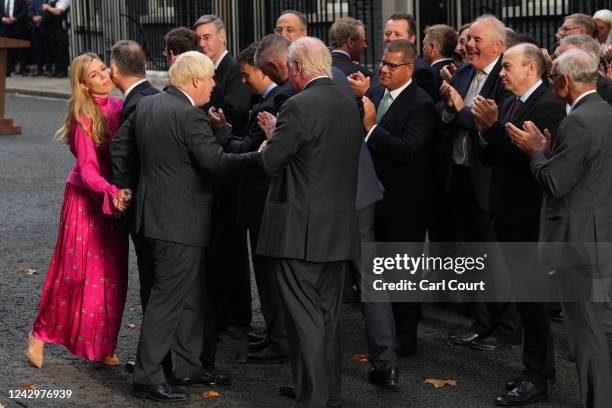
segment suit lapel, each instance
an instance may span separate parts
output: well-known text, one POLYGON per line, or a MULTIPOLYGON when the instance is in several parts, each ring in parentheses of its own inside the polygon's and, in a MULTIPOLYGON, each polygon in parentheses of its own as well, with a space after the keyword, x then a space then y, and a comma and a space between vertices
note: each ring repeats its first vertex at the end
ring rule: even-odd
POLYGON ((381 119, 380 125, 384 127, 386 123, 390 120, 402 109, 404 109, 415 89, 415 85, 413 81, 409 86, 404 89, 391 104, 381 119))
POLYGON ((489 74, 479 94, 485 97, 491 94, 494 86, 499 79, 499 75, 501 68, 501 63, 504 55, 500 55, 499 59, 489 74))
POLYGON ((471 65, 470 67, 466 69, 465 79, 457 84, 457 90, 462 97, 464 100, 468 92, 472 81, 476 72, 474 68, 471 65))
MULTIPOLYGON (((529 97, 526 102, 522 105, 513 118, 512 123, 519 127, 521 127, 526 118, 530 116, 533 109, 541 95, 545 92, 547 88, 545 83, 543 82, 529 97)), ((510 104, 510 108, 508 111, 508 116, 511 110, 512 104, 510 104)), ((513 97, 511 101, 513 101, 517 98, 513 97)))

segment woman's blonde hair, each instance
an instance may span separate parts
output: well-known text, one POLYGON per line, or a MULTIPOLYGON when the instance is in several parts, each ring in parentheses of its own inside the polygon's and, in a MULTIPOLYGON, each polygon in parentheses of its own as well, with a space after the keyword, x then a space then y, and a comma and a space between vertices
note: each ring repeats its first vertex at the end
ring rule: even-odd
POLYGON ((71 126, 76 122, 93 141, 95 145, 99 146, 104 144, 107 140, 108 136, 108 131, 107 124, 102 112, 93 98, 90 92, 83 87, 85 83, 86 75, 92 62, 100 59, 96 54, 90 53, 85 53, 75 58, 70 65, 70 79, 72 92, 72 96, 69 101, 68 112, 63 127, 58 130, 55 135, 56 139, 68 144, 70 140, 70 136, 71 126), (88 119, 88 123, 84 123, 84 118, 88 119))

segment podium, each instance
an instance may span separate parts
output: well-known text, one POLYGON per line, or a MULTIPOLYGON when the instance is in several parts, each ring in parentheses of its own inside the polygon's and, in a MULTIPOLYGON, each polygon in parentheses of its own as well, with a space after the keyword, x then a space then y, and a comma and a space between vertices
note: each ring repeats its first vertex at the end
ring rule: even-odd
POLYGON ((4 37, 0 37, 0 135, 4 135, 21 134, 21 128, 13 125, 12 119, 8 119, 4 118, 5 106, 6 78, 7 54, 8 49, 15 48, 26 48, 30 46, 30 41, 22 40, 4 37))

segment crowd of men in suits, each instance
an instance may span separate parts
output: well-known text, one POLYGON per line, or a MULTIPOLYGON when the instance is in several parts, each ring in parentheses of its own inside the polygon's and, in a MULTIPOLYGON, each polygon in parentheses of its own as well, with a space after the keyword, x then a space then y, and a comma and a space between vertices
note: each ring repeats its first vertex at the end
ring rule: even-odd
MULTIPOLYGON (((294 386, 281 386, 279 391, 303 407, 340 406, 340 311, 346 279, 359 288, 363 275, 359 261, 362 242, 609 242, 612 231, 612 146, 607 137, 612 125, 612 88, 600 63, 607 64, 593 35, 595 22, 586 15, 567 16, 552 60, 529 35, 515 33, 489 14, 457 29, 439 24, 426 28, 422 56, 417 55, 415 22, 411 15, 393 14, 386 23, 382 56, 373 70, 358 63, 367 43, 364 23, 350 17, 337 20, 330 29, 330 48, 308 34, 307 21, 301 13, 289 9, 278 18, 275 31, 233 57, 227 50, 224 22, 214 14, 200 17, 192 29, 179 27, 164 36, 171 85, 161 93, 144 80, 145 56, 137 43, 121 40, 111 51, 112 78, 125 97, 120 129, 110 148, 116 185, 134 190, 134 202, 127 215, 138 261, 144 315, 136 361, 127 365, 134 376, 134 389, 138 395, 162 401, 184 400, 190 395, 177 385, 230 385, 229 377, 215 370, 216 336, 231 326, 248 327, 251 321, 250 261, 253 268, 267 330, 247 333, 251 341, 247 362, 256 364, 291 362, 294 386)), ((507 391, 495 400, 496 405, 516 406, 547 398, 547 381, 555 378, 553 341, 549 324, 549 304, 536 302, 472 303, 473 324, 468 331, 449 335, 450 342, 488 351, 523 343, 524 372, 506 384, 507 391)), ((562 310, 576 357, 583 406, 607 408, 612 400, 612 374, 605 325, 608 309, 605 301, 562 301, 562 310)), ((420 304, 415 302, 374 302, 362 297, 370 364, 369 382, 386 388, 398 384, 398 359, 416 354, 420 304)), ((603 247, 569 263, 561 254, 547 253, 560 279, 578 273, 602 273, 610 263, 603 247)), ((506 258, 529 257, 536 268, 538 252, 505 254, 506 258)))

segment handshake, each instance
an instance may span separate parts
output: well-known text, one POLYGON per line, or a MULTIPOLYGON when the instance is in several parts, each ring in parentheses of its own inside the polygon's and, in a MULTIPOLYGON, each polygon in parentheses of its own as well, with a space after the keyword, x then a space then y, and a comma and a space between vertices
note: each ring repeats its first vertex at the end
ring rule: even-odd
POLYGON ((125 212, 131 203, 132 199, 132 191, 129 189, 122 189, 113 200, 113 204, 115 208, 117 213, 122 214, 125 212))

